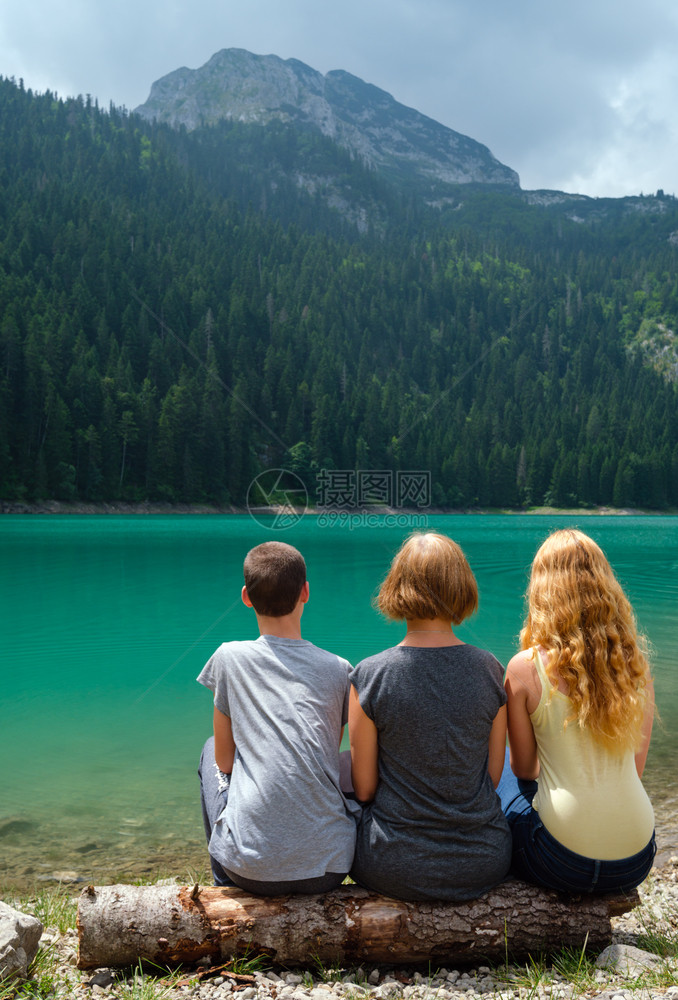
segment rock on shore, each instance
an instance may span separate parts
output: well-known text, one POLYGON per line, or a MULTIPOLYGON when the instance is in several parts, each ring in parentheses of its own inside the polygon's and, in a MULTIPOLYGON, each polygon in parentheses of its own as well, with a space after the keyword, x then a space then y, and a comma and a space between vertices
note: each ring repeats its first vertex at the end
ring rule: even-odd
POLYGON ((37 953, 43 929, 42 924, 35 917, 21 912, 0 901, 0 981, 16 978, 25 978, 27 970, 37 953))

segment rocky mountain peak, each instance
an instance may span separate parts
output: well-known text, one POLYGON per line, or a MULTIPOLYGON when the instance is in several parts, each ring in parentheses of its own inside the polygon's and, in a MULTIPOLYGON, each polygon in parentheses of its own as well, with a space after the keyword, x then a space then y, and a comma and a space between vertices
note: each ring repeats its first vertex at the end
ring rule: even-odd
POLYGON ((389 93, 340 69, 323 75, 297 59, 284 60, 274 55, 256 55, 241 49, 223 49, 199 69, 180 68, 153 83, 148 100, 136 109, 138 115, 192 130, 225 119, 265 125, 276 119, 319 130, 375 169, 399 179, 455 184, 480 183, 518 188, 519 180, 517 173, 499 162, 483 145, 396 101, 389 93))

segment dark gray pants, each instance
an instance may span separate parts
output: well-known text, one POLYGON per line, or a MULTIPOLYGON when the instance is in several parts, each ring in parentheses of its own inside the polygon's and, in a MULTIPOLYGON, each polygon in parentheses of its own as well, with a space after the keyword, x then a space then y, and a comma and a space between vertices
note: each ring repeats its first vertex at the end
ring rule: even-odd
MULTIPOLYGON (((270 896, 292 894, 313 894, 331 891, 343 882, 346 873, 326 873, 325 875, 307 879, 278 881, 256 881, 245 878, 224 867, 210 855, 211 866, 215 886, 235 886, 257 895, 270 896)), ((230 784, 230 776, 220 771, 216 763, 214 753, 214 738, 210 737, 203 746, 198 773, 200 778, 202 814, 207 841, 209 846, 213 826, 227 804, 230 784)), ((275 858, 271 859, 271 869, 275 869, 275 858)))

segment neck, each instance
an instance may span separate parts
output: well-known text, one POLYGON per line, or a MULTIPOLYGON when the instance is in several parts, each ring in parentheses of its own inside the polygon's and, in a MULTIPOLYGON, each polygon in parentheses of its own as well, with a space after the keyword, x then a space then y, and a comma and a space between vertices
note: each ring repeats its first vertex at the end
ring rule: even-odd
POLYGON ((289 615, 278 617, 263 616, 257 615, 257 620, 259 631, 261 635, 270 635, 275 637, 299 640, 302 638, 300 624, 300 616, 294 613, 289 615))
POLYGON ((407 633, 399 645, 406 646, 431 647, 455 645, 461 644, 460 640, 455 636, 452 630, 451 621, 439 618, 434 619, 416 620, 407 620, 407 633))

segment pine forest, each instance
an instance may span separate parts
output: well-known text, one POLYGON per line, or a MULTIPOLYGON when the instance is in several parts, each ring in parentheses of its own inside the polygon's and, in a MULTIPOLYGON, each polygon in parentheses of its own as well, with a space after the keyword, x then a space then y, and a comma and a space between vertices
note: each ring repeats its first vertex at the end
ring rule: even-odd
POLYGON ((417 188, 380 176, 319 135, 282 125, 259 126, 228 123, 186 131, 144 122, 133 114, 86 99, 34 93, 12 80, 0 80, 0 500, 30 503, 42 499, 244 505, 252 479, 268 468, 295 471, 314 496, 320 470, 428 470, 434 506, 443 509, 610 506, 660 510, 678 508, 678 201, 661 191, 623 199, 585 199, 471 185, 439 192, 435 204, 417 188))

